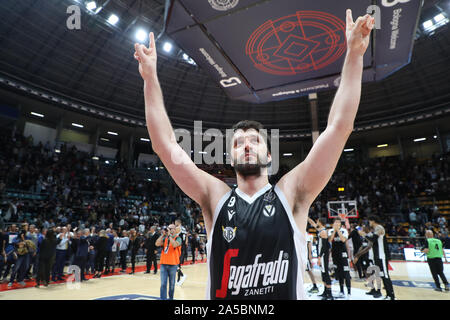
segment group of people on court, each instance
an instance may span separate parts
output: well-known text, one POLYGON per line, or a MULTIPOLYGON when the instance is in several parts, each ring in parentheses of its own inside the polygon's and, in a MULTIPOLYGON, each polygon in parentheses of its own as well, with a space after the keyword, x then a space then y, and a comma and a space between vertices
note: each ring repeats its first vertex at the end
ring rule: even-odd
MULTIPOLYGON (((366 226, 358 226, 354 224, 350 227, 347 219, 336 218, 329 229, 326 228, 327 222, 325 218, 319 218, 316 222, 309 218, 309 223, 317 230, 318 244, 317 248, 318 264, 321 270, 322 280, 324 283, 324 291, 320 295, 323 300, 332 300, 336 298, 351 298, 351 280, 350 269, 353 263, 353 267, 358 273, 360 280, 370 279, 373 273, 375 279, 382 279, 383 284, 386 291, 386 299, 396 300, 391 280, 389 276, 388 261, 390 257, 385 235, 384 227, 380 223, 379 216, 372 216, 368 218, 370 224, 366 226), (332 282, 331 277, 332 273, 339 283, 340 291, 337 297, 332 295, 332 282), (348 240, 352 240, 352 251, 350 248, 348 240), (344 291, 344 283, 347 290, 347 295, 344 291), (330 260, 335 269, 331 269, 330 260)), ((379 286, 377 287, 371 283, 372 289, 365 294, 371 295, 375 298, 380 298, 382 295, 380 285, 381 281, 374 281, 379 286)), ((308 261, 308 266, 307 271, 313 283, 313 287, 308 293, 317 293, 318 289, 313 275, 311 269, 312 261, 308 261)), ((312 260, 312 245, 308 244, 308 260, 312 260)), ((312 243, 312 238, 310 235, 308 243, 312 243)))
MULTIPOLYGON (((388 263, 390 256, 384 229, 378 216, 369 216, 369 225, 362 225, 354 224, 350 226, 347 219, 336 218, 330 228, 326 229, 327 221, 324 217, 316 220, 309 219, 309 223, 317 230, 317 263, 320 268, 325 290, 319 295, 324 300, 333 300, 337 298, 351 298, 351 280, 350 269, 352 265, 355 272, 357 272, 359 281, 366 281, 371 288, 366 294, 378 298, 382 297, 381 288, 382 284, 386 292, 385 299, 395 300, 394 290, 389 274, 389 268, 388 263), (333 296, 331 288, 332 283, 331 279, 333 274, 335 279, 339 281, 340 291, 338 296, 333 296), (347 296, 344 292, 344 282, 347 290, 347 296)), ((448 292, 450 287, 443 271, 443 258, 447 261, 441 240, 434 238, 433 230, 426 230, 426 242, 421 251, 427 255, 427 261, 436 286, 435 291, 443 292, 439 279, 444 283, 444 290, 448 292)), ((307 263, 307 272, 314 286, 308 292, 312 294, 319 292, 312 268, 313 236, 309 233, 307 239, 308 244, 307 263)))

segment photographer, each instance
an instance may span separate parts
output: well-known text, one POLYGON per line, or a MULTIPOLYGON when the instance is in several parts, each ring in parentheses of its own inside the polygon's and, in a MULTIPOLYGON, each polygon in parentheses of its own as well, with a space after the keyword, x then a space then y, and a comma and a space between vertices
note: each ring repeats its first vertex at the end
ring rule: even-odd
POLYGON ((175 279, 177 270, 180 260, 180 251, 182 242, 181 237, 177 236, 175 225, 171 224, 168 228, 163 228, 161 236, 156 240, 156 246, 162 246, 163 250, 161 251, 160 264, 161 279, 160 296, 162 300, 167 300, 167 279, 169 279, 169 300, 173 300, 175 287, 175 279))
POLYGON ((26 285, 24 281, 25 276, 28 266, 29 258, 30 254, 34 253, 36 249, 33 242, 26 238, 26 230, 22 230, 19 235, 14 241, 16 247, 17 259, 9 281, 8 288, 12 287, 15 279, 17 276, 17 282, 23 287, 26 285))

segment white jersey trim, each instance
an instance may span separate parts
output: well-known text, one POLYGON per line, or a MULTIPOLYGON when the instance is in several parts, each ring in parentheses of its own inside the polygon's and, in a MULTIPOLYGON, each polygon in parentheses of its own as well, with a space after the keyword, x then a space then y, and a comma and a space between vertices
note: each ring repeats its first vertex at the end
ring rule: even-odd
POLYGON ((295 222, 292 211, 284 194, 282 190, 277 186, 275 186, 274 191, 278 196, 286 212, 294 232, 294 240, 295 250, 297 255, 298 261, 297 277, 296 282, 297 300, 306 300, 306 296, 304 291, 303 276, 304 270, 306 270, 306 263, 305 258, 307 254, 306 241, 305 234, 301 232, 295 222))
POLYGON ((213 252, 211 249, 212 247, 212 242, 214 230, 217 218, 221 209, 226 201, 232 193, 232 190, 229 190, 219 201, 214 211, 213 217, 213 221, 211 229, 208 235, 207 250, 207 259, 208 273, 206 291, 206 299, 209 300, 211 299, 210 295, 211 281, 210 258, 211 259, 213 252))
POLYGON ((269 183, 266 185, 257 192, 251 197, 242 191, 238 188, 235 189, 237 195, 247 202, 247 203, 251 204, 256 200, 263 194, 271 188, 273 186, 269 183))
POLYGON ((379 259, 383 260, 387 257, 385 257, 384 244, 384 235, 382 236, 378 236, 377 243, 378 241, 378 255, 379 259))

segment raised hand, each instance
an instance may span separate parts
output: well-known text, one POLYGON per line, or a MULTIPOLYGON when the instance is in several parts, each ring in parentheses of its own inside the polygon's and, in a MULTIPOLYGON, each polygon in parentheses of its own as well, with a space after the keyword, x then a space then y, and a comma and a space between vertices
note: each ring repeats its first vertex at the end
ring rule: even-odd
POLYGON ((370 34, 375 24, 375 19, 368 14, 362 17, 358 17, 354 23, 351 9, 347 9, 346 14, 346 28, 347 48, 349 52, 358 54, 363 56, 367 49, 370 41, 370 34))
POLYGON ((136 43, 135 48, 134 58, 139 62, 139 71, 144 81, 149 80, 156 75, 157 67, 157 54, 153 31, 150 34, 150 41, 148 49, 145 45, 136 43))

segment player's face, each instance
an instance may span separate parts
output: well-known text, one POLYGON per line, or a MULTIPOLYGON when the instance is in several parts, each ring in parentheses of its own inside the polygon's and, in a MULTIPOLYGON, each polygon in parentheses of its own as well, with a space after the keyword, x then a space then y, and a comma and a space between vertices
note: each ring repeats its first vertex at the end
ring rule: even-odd
POLYGON ((342 225, 340 220, 335 220, 333 226, 335 228, 340 228, 341 226, 342 225))
POLYGON ((267 146, 262 135, 255 129, 249 129, 245 131, 241 129, 237 129, 232 139, 231 156, 232 164, 238 172, 247 170, 248 169, 258 170, 263 167, 267 166, 271 159, 270 154, 269 156, 267 146))

